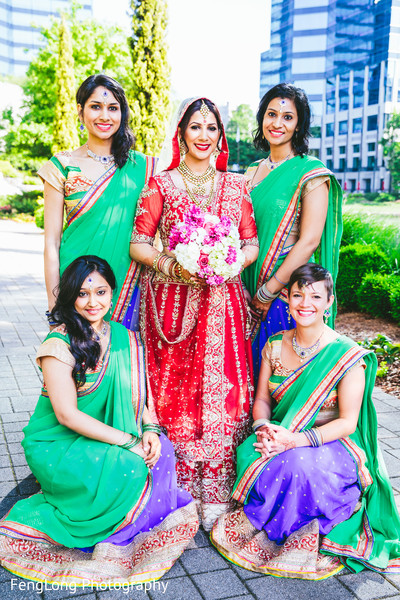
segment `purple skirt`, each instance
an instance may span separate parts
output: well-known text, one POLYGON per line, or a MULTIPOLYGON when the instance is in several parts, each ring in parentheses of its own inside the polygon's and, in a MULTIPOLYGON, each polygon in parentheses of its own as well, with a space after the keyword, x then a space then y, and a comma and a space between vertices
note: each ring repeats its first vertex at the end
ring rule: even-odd
POLYGON ((260 530, 264 529, 269 539, 279 544, 283 544, 288 536, 314 519, 318 519, 320 534, 325 535, 337 524, 348 519, 353 513, 360 496, 357 466, 353 459, 338 440, 316 448, 312 447, 295 448, 279 454, 269 462, 254 484, 249 494, 244 511, 253 526, 260 530))
POLYGON ((262 359, 261 353, 269 337, 283 330, 295 329, 296 323, 289 313, 287 304, 278 298, 272 303, 267 315, 266 321, 262 321, 258 332, 252 345, 254 373, 255 379, 257 381, 262 359))
MULTIPOLYGON (((168 438, 162 433, 160 439, 162 446, 161 456, 152 470, 152 476, 153 484, 151 495, 145 507, 136 520, 119 531, 111 535, 100 543, 111 543, 119 546, 123 546, 132 542, 133 538, 140 533, 151 531, 154 527, 158 525, 172 512, 189 504, 193 500, 190 493, 178 487, 176 477, 174 449, 168 438)), ((81 549, 86 552, 93 552, 93 547, 81 549)))

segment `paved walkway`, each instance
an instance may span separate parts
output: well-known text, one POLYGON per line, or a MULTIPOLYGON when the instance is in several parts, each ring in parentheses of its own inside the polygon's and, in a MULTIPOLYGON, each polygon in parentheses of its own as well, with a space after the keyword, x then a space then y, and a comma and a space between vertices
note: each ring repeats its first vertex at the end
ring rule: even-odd
MULTIPOLYGON (((35 350, 48 331, 44 316, 46 300, 42 270, 43 235, 34 225, 0 220, 0 451, 0 517, 18 500, 38 490, 37 485, 26 463, 20 442, 22 438, 21 430, 34 409, 40 389, 40 377, 34 361, 35 350)), ((41 589, 41 585, 23 580, 0 568, 0 599, 5 600, 55 600, 67 598, 83 598, 89 600, 240 600, 309 600, 315 598, 323 600, 377 600, 383 599, 400 600, 400 575, 386 577, 367 571, 356 575, 343 570, 341 575, 319 582, 283 579, 260 575, 234 566, 223 559, 210 544, 204 532, 200 531, 191 546, 163 579, 148 590, 140 589, 103 591, 90 589, 71 591, 52 589, 41 589)), ((374 397, 379 419, 381 444, 398 503, 400 496, 400 400, 376 389, 374 397)))

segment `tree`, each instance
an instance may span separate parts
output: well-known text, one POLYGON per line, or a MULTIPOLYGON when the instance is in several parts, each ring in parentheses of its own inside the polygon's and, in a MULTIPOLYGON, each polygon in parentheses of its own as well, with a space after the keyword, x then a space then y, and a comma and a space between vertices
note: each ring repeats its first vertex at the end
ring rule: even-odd
POLYGON ((131 0, 132 18, 132 35, 130 43, 133 66, 130 99, 132 111, 132 122, 137 141, 136 145, 137 149, 148 154, 158 154, 165 134, 165 125, 169 115, 170 68, 167 59, 167 49, 165 39, 167 20, 167 8, 165 0, 131 0))
POLYGON ((400 196, 400 113, 393 113, 386 125, 383 135, 383 137, 380 142, 383 147, 384 154, 388 159, 387 163, 389 171, 390 171, 392 180, 392 188, 393 192, 396 196, 400 196))
POLYGON ((75 87, 74 62, 72 51, 72 42, 71 35, 64 16, 63 16, 60 23, 59 34, 59 43, 58 66, 56 77, 57 87, 57 98, 55 120, 53 132, 53 140, 52 153, 75 148, 79 145, 79 139, 77 131, 76 106, 74 97, 75 87))
MULTIPOLYGON (((72 38, 75 80, 79 86, 89 75, 100 72, 104 72, 118 80, 121 85, 126 88, 130 83, 130 74, 132 70, 132 64, 126 35, 120 27, 102 25, 91 19, 80 21, 77 16, 77 7, 73 5, 70 11, 65 16, 72 38)), ((59 38, 59 20, 54 20, 49 28, 43 28, 41 32, 46 41, 45 45, 28 67, 26 80, 23 88, 26 99, 25 106, 26 111, 22 121, 29 122, 43 123, 52 128, 55 117, 55 110, 57 99, 57 90, 56 79, 59 38)))
POLYGON ((229 121, 226 132, 229 137, 236 139, 239 130, 240 140, 251 142, 252 140, 252 133, 256 127, 256 119, 254 113, 248 104, 241 104, 232 112, 232 116, 229 121))

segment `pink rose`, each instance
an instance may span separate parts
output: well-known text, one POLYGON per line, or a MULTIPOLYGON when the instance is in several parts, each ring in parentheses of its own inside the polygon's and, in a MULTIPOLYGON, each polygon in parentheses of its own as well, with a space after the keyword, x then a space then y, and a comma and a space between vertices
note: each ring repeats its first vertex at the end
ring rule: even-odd
POLYGON ((198 262, 200 268, 203 269, 207 267, 209 262, 209 256, 206 254, 202 252, 201 252, 199 257, 198 262))

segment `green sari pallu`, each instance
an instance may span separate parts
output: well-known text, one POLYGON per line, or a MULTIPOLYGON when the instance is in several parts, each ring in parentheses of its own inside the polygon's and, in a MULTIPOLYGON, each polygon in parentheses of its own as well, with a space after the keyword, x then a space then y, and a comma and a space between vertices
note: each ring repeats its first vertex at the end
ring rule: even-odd
MULTIPOLYGON (((322 405, 330 390, 334 388, 352 365, 363 357, 366 363, 366 380, 364 394, 356 431, 340 441, 352 457, 358 469, 358 479, 361 492, 361 507, 346 520, 338 524, 326 535, 321 538, 320 553, 339 557, 342 564, 357 573, 366 567, 379 572, 400 572, 400 519, 395 503, 392 489, 377 439, 377 419, 372 394, 377 366, 376 355, 361 348, 346 336, 341 336, 328 345, 313 358, 284 380, 272 395, 280 402, 274 406, 271 421, 295 432, 311 428, 322 405)), ((245 505, 251 488, 260 474, 268 465, 269 461, 261 458, 259 453, 254 450, 253 444, 257 439, 253 433, 238 449, 238 474, 232 497, 245 505)))
POLYGON ((67 215, 67 227, 63 234, 60 247, 60 275, 75 258, 84 255, 94 255, 104 259, 109 263, 116 277, 117 285, 113 295, 113 307, 112 319, 119 322, 123 321, 140 273, 140 266, 130 259, 129 253, 130 239, 136 210, 137 200, 154 165, 154 159, 131 150, 129 159, 121 169, 114 165, 90 187, 78 204, 67 215))
MULTIPOLYGON (((22 443, 29 466, 41 485, 42 491, 16 504, 0 524, 0 532, 10 536, 29 538, 36 541, 55 543, 71 548, 81 548, 93 546, 138 517, 138 508, 151 491, 151 476, 142 458, 125 449, 85 437, 60 424, 55 416, 47 392, 43 389, 35 411, 29 423, 24 429, 25 438, 22 443)), ((110 343, 98 373, 88 373, 84 391, 78 393, 78 408, 83 412, 113 427, 136 434, 141 434, 141 422, 145 399, 144 363, 141 353, 137 351, 138 344, 134 332, 128 332, 122 325, 111 322, 111 332, 110 343), (131 357, 127 351, 127 345, 130 349, 131 357)), ((52 331, 47 338, 58 337, 68 342, 68 336, 52 331)))
MULTIPOLYGON (((342 230, 342 216, 341 209, 342 191, 335 177, 318 158, 310 156, 296 156, 269 173, 267 177, 254 187, 251 192, 260 247, 258 259, 245 269, 241 275, 244 283, 253 298, 259 287, 270 279, 282 263, 288 252, 284 247, 300 209, 301 191, 307 182, 317 177, 326 175, 330 177, 328 212, 319 248, 317 252, 318 262, 330 271, 335 282, 338 271, 339 249, 342 230)), ((254 340, 260 328, 259 320, 252 325, 252 339, 254 340)), ((335 307, 332 307, 328 325, 334 327, 335 307)), ((287 302, 287 291, 284 287, 278 299, 287 302)), ((277 327, 274 331, 268 332, 267 338, 284 327, 277 327)))

